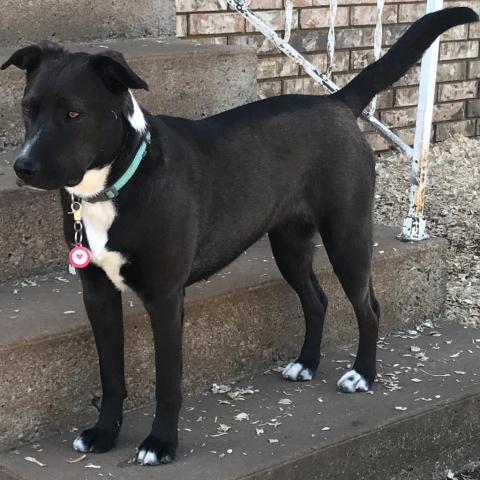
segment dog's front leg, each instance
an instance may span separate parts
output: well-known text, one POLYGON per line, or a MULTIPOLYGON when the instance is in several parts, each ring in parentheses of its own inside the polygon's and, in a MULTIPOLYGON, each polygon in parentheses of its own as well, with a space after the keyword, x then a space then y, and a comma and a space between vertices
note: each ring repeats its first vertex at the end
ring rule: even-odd
POLYGON ((121 293, 114 286, 103 271, 97 267, 92 265, 81 272, 84 302, 94 335, 99 359, 101 379, 103 394, 100 412, 97 422, 93 428, 83 431, 74 441, 74 449, 83 452, 95 452, 99 453, 108 451, 116 444, 122 421, 123 402, 126 396, 126 392, 124 376, 124 342, 121 293))
POLYGON ((184 288, 173 293, 165 294, 161 292, 156 292, 143 299, 146 308, 150 316, 152 325, 155 351, 156 383, 156 406, 155 417, 150 435, 143 441, 138 450, 137 457, 138 463, 145 465, 156 465, 170 462, 174 459, 178 440, 178 417, 182 399, 181 388, 182 364, 182 333, 184 288))

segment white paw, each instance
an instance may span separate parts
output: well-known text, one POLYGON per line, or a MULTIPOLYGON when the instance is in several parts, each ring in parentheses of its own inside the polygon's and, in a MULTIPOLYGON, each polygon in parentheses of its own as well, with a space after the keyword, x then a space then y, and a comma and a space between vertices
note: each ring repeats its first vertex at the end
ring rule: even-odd
POLYGON ((142 449, 138 452, 137 457, 137 462, 142 465, 159 465, 161 462, 156 453, 152 451, 142 449))
POLYGON ((73 444, 73 448, 77 451, 83 453, 88 453, 89 451, 89 449, 85 444, 81 436, 78 436, 74 439, 73 444))
POLYGON ((343 392, 347 393, 362 392, 366 392, 369 390, 368 383, 365 378, 354 370, 351 370, 347 372, 338 380, 337 385, 339 389, 343 392))
POLYGON ((304 367, 301 363, 291 362, 293 363, 288 364, 282 372, 282 376, 286 379, 293 381, 308 381, 312 380, 313 376, 313 372, 309 369, 304 367))

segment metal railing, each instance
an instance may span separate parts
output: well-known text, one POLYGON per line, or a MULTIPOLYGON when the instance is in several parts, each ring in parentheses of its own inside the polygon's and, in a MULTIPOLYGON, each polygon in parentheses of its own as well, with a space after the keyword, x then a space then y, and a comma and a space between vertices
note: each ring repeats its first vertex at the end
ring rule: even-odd
MULTIPOLYGON (((399 238, 406 241, 418 241, 428 238, 424 214, 425 190, 428 166, 428 159, 438 58, 439 40, 438 38, 425 54, 422 61, 421 71, 419 100, 414 148, 413 149, 403 140, 374 116, 375 102, 370 110, 362 111, 361 117, 368 122, 390 143, 406 155, 408 159, 412 161, 411 174, 411 183, 409 201, 409 210, 404 222, 399 238)), ((291 0, 286 0, 285 7, 285 34, 283 38, 275 32, 273 28, 256 16, 242 0, 227 0, 228 4, 245 18, 254 28, 260 32, 282 52, 291 59, 302 67, 309 76, 316 82, 320 84, 330 93, 334 93, 341 89, 328 77, 332 70, 335 37, 334 32, 334 27, 336 7, 336 0, 330 0, 330 25, 327 49, 327 73, 322 72, 288 43, 291 30, 293 5, 291 0)), ((381 17, 383 9, 383 0, 377 0, 377 23, 375 31, 375 58, 379 57, 381 49, 381 17)), ((443 0, 427 0, 427 13, 441 9, 443 5, 443 0)))

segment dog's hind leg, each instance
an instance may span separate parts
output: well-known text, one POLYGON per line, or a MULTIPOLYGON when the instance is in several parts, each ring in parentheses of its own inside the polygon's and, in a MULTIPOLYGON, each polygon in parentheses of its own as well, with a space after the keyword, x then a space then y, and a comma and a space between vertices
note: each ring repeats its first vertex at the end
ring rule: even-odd
POLYGON ((306 326, 304 343, 300 354, 297 360, 289 364, 283 371, 284 378, 294 381, 307 381, 312 379, 318 367, 320 358, 320 347, 327 304, 327 299, 312 270, 313 246, 312 237, 313 227, 292 223, 274 229, 269 234, 272 251, 278 266, 284 278, 295 291, 300 299, 304 314, 306 326))
POLYGON ((73 446, 77 451, 102 453, 110 450, 116 443, 122 422, 122 416, 123 402, 126 396, 126 392, 124 376, 124 341, 121 294, 100 268, 90 265, 87 269, 81 270, 80 274, 82 282, 84 302, 94 335, 100 364, 100 372, 103 394, 99 416, 95 426, 82 432, 74 441, 73 446))
POLYGON ((349 220, 344 222, 337 218, 331 228, 322 230, 322 235, 328 255, 334 270, 341 283, 343 288, 353 307, 357 319, 359 331, 359 344, 356 358, 353 369, 344 374, 338 382, 338 388, 345 392, 368 391, 372 385, 376 375, 376 345, 378 337, 378 329, 380 313, 379 305, 375 297, 371 279, 372 233, 372 221, 370 215, 366 217, 359 215, 353 218, 349 215, 349 220))

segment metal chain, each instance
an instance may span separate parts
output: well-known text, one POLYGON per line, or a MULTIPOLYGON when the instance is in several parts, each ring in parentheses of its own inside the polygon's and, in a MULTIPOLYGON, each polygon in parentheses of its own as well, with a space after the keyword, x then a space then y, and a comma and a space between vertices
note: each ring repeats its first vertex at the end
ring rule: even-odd
POLYGON ((83 234, 83 224, 81 220, 81 214, 80 214, 82 207, 81 203, 75 199, 74 195, 71 195, 71 211, 67 213, 74 215, 74 242, 76 246, 82 246, 83 234))

